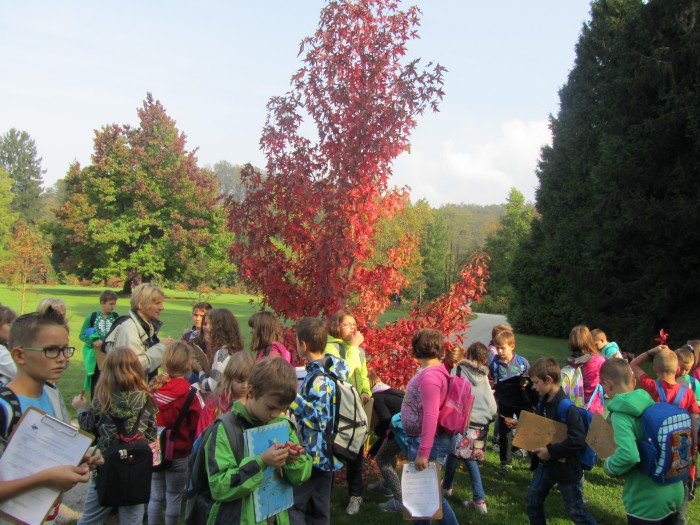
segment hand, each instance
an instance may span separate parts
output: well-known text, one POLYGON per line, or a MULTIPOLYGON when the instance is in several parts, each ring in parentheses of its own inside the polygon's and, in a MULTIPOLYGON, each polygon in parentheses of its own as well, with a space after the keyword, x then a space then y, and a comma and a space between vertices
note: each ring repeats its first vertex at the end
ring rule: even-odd
POLYGON ((169 336, 160 341, 166 346, 170 346, 174 341, 172 337, 169 336))
POLYGON ((350 342, 351 346, 353 346, 359 348, 362 344, 364 341, 364 336, 358 331, 356 331, 352 336, 350 342))
POLYGON ((93 447, 84 455, 82 464, 86 464, 90 470, 94 470, 98 467, 104 464, 104 458, 100 451, 97 447, 93 447))
POLYGON ((79 466, 60 466, 47 469, 42 473, 45 480, 45 484, 55 488, 63 492, 71 489, 78 483, 84 483, 89 481, 90 475, 90 470, 87 465, 79 466))
POLYGON ((102 348, 103 344, 102 340, 101 339, 97 339, 93 341, 93 349, 95 350, 99 350, 102 348))
POLYGON ((371 397, 368 393, 364 392, 366 393, 362 393, 361 396, 363 404, 367 404, 371 398, 371 397))
POLYGON ((416 470, 421 471, 427 468, 429 462, 427 457, 417 456, 414 462, 414 463, 416 470))
POLYGON ((305 453, 305 448, 297 443, 287 442, 285 445, 288 450, 288 456, 285 463, 289 464, 293 463, 298 460, 301 454, 305 453))
POLYGON ((289 454, 289 449, 283 444, 274 444, 260 455, 262 460, 265 465, 274 468, 278 468, 284 465, 289 454))
POLYGON ((84 397, 84 394, 79 394, 75 396, 71 402, 72 407, 77 410, 81 408, 86 408, 87 406, 87 402, 84 397))
POLYGON ((663 350, 667 350, 670 348, 666 345, 659 345, 647 351, 646 353, 651 359, 655 355, 663 350))
POLYGON ((202 371, 202 368, 199 362, 195 357, 190 360, 190 364, 192 371, 198 374, 202 371))
POLYGON ((511 429, 517 427, 518 421, 515 419, 507 417, 504 417, 504 421, 507 427, 511 429))
POLYGON ((538 448, 533 450, 532 453, 534 453, 540 460, 544 461, 548 461, 551 459, 551 455, 546 447, 541 447, 543 448, 538 448))

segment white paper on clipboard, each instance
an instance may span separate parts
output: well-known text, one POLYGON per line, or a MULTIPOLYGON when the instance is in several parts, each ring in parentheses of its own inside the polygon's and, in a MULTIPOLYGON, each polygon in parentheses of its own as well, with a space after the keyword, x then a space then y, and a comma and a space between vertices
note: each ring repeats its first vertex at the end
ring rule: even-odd
MULTIPOLYGON (((23 478, 51 467, 67 465, 79 465, 95 437, 32 407, 27 410, 17 424, 0 460, 0 480, 4 481, 23 478)), ((60 493, 57 489, 46 487, 33 489, 0 504, 0 513, 28 525, 39 525, 53 506, 60 493)))

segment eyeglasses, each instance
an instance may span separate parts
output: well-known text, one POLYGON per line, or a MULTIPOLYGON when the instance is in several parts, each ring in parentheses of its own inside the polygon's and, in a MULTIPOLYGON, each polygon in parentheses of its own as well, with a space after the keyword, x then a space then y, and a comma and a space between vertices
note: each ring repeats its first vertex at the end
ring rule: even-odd
POLYGON ((68 346, 64 347, 54 346, 49 346, 51 347, 40 348, 24 347, 20 347, 24 350, 43 351, 46 358, 52 359, 57 358, 62 353, 67 359, 73 356, 75 352, 75 347, 68 346))
POLYGON ((340 325, 341 328, 357 328, 359 324, 355 323, 345 323, 340 325))

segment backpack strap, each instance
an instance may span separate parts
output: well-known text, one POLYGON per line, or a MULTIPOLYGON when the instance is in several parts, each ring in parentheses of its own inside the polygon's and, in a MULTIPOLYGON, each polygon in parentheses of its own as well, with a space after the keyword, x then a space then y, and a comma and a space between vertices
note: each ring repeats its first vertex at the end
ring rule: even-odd
MULTIPOLYGON (((679 407, 687 389, 686 385, 680 385, 679 391, 677 393, 672 404, 679 407)), ((661 402, 669 403, 667 398, 666 393, 660 380, 656 380, 656 385, 657 391, 661 402)))
POLYGON ((332 342, 331 344, 337 348, 339 354, 341 359, 346 360, 346 350, 345 348, 341 343, 337 342, 332 342))
POLYGON ((594 390, 588 402, 585 406, 586 410, 590 410, 590 407, 593 403, 596 397, 596 396, 600 396, 601 406, 605 406, 604 392, 601 384, 599 383, 594 390))
POLYGON ((96 323, 97 313, 95 310, 91 315, 90 318, 90 322, 89 324, 90 328, 94 328, 96 323))
POLYGON ((243 458, 243 448, 244 444, 242 423, 243 419, 237 413, 231 412, 227 412, 218 418, 223 426, 225 431, 233 453, 239 466, 243 458))
POLYGON ((178 416, 175 422, 171 428, 173 433, 178 434, 179 428, 187 414, 192 402, 197 394, 197 390, 193 387, 190 387, 188 395, 178 416))
POLYGON ((6 412, 3 408, 0 408, 0 434, 2 440, 6 442, 20 418, 22 414, 19 400, 15 393, 11 389, 6 386, 0 386, 0 397, 9 405, 10 413, 6 412))
POLYGON ((144 407, 139 412, 136 420, 129 433, 126 430, 124 418, 115 418, 107 414, 107 416, 114 424, 117 430, 117 434, 116 438, 124 442, 128 442, 141 437, 139 433, 139 427, 144 407))

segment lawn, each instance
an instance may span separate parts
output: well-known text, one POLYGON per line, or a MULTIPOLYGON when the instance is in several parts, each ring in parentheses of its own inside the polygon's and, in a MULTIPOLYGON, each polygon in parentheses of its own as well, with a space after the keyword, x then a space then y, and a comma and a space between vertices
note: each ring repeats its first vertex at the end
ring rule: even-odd
MULTIPOLYGON (((530 479, 529 460, 514 458, 514 470, 506 478, 496 473, 499 456, 488 449, 487 459, 481 470, 489 512, 485 515, 479 515, 462 508, 461 501, 471 498, 469 478, 463 469, 458 470, 455 480, 455 491, 450 500, 461 524, 507 524, 517 525, 528 523, 524 510, 524 499, 530 479)), ((27 296, 26 310, 33 310, 43 296, 58 297, 66 301, 71 343, 79 349, 59 385, 67 402, 81 390, 84 373, 81 349, 78 333, 86 316, 97 308, 100 289, 71 286, 40 286, 27 296)), ((586 477, 584 490, 588 508, 601 525, 616 525, 626 522, 621 498, 622 482, 607 477, 597 465, 586 477)), ((348 517, 343 513, 347 500, 347 492, 342 479, 335 485, 332 500, 334 524, 355 524, 361 519, 365 525, 398 525, 404 521, 399 514, 381 512, 376 505, 386 498, 370 493, 365 493, 365 502, 358 517, 348 517)), ((165 308, 160 317, 164 321, 162 334, 177 337, 190 325, 191 306, 197 299, 196 293, 167 290, 165 308)), ((562 362, 568 353, 566 340, 534 336, 516 335, 516 351, 532 362, 541 356, 553 356, 562 362)), ((246 321, 257 309, 254 296, 219 294, 208 298, 214 306, 230 308, 238 318, 246 345, 250 339, 246 321)), ((558 525, 570 523, 565 513, 557 492, 553 491, 547 503, 548 523, 558 525)), ((19 311, 19 293, 5 287, 0 287, 0 303, 19 311)), ((407 314, 405 310, 392 310, 380 317, 380 325, 407 314)), ((688 512, 688 523, 700 523, 700 507, 694 502, 688 512)), ((366 470, 369 474, 365 486, 379 476, 371 461, 366 470)), ((120 299, 117 305, 117 312, 124 313, 128 310, 128 300, 120 299)))

